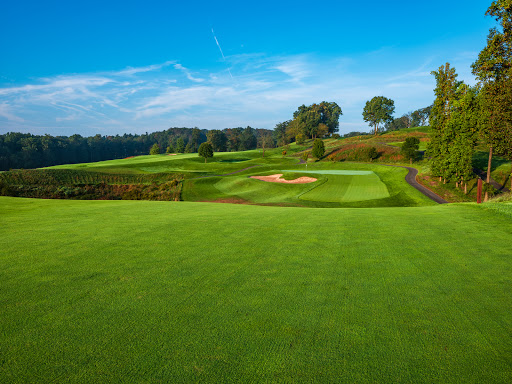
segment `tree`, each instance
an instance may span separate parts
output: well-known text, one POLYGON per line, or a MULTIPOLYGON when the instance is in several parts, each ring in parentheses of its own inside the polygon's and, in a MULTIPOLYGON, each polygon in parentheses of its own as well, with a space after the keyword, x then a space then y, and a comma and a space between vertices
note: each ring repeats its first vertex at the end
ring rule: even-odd
POLYGON ((302 133, 309 138, 323 137, 337 132, 339 127, 339 117, 343 114, 341 109, 335 102, 329 102, 323 101, 319 104, 313 104, 309 106, 302 105, 294 112, 292 122, 287 127, 287 137, 292 138, 302 133))
POLYGON ((304 134, 303 133, 299 133, 295 138, 296 143, 299 145, 303 145, 305 141, 306 138, 304 134))
POLYGON ((199 145, 198 154, 199 156, 204 158, 205 159, 205 163, 207 162, 207 158, 213 157, 213 149, 212 145, 208 142, 205 142, 199 145))
POLYGON ((288 120, 288 121, 283 122, 276 124, 276 125, 273 132, 273 137, 275 141, 276 141, 278 146, 283 146, 287 144, 288 142, 286 135, 286 130, 291 121, 292 120, 288 120))
POLYGON ((420 142, 418 138, 414 137, 410 137, 406 138, 405 143, 402 145, 401 152, 406 158, 410 159, 410 160, 411 165, 414 158, 415 160, 417 150, 419 149, 419 144, 420 142))
POLYGON ((450 67, 449 62, 435 71, 430 72, 436 77, 436 85, 435 92, 436 98, 433 105, 430 117, 430 123, 432 128, 432 132, 430 136, 430 141, 427 147, 427 154, 431 159, 431 170, 434 175, 446 180, 449 179, 448 161, 450 145, 453 136, 451 128, 448 124, 453 103, 455 99, 455 95, 458 84, 457 75, 454 68, 450 67))
POLYGON ((477 78, 482 89, 479 95, 480 113, 481 117, 480 124, 481 133, 489 148, 489 155, 487 171, 487 182, 490 182, 490 174, 493 150, 512 159, 512 104, 511 100, 512 76, 512 2, 508 0, 497 0, 492 2, 491 6, 487 9, 486 14, 494 17, 498 24, 498 28, 494 27, 489 32, 486 45, 479 54, 478 58, 472 65, 472 72, 477 78))
POLYGON ((315 141, 314 141, 311 153, 312 153, 313 157, 319 159, 323 156, 325 152, 325 148, 323 140, 319 139, 315 139, 315 141))
POLYGON ((473 177, 472 164, 472 157, 476 141, 477 125, 476 90, 457 80, 457 75, 454 68, 451 68, 448 62, 437 71, 431 72, 436 78, 435 98, 430 117, 432 131, 427 149, 427 154, 431 159, 431 173, 445 182, 455 181, 456 187, 464 187, 464 191, 467 192, 467 181, 473 177))
POLYGON ((377 135, 379 128, 379 124, 388 122, 393 120, 392 115, 394 112, 394 101, 383 96, 377 96, 368 101, 367 101, 363 111, 363 115, 364 121, 368 122, 370 126, 374 126, 374 134, 377 135))
POLYGON ((220 130, 212 130, 208 131, 207 136, 208 141, 212 146, 213 150, 216 152, 221 152, 226 151, 227 138, 224 132, 220 130))
POLYGON ((273 147, 274 143, 271 131, 263 130, 262 129, 259 133, 258 138, 258 143, 261 148, 262 148, 263 152, 263 158, 265 155, 265 149, 273 147))
POLYGON ((173 147, 170 145, 169 145, 166 150, 166 153, 169 154, 173 153, 174 151, 173 147))
POLYGON ((185 147, 184 139, 181 137, 179 137, 176 142, 175 148, 177 153, 184 153, 185 147))
POLYGON ((160 154, 160 149, 157 143, 156 143, 151 147, 150 151, 150 155, 155 155, 160 154))

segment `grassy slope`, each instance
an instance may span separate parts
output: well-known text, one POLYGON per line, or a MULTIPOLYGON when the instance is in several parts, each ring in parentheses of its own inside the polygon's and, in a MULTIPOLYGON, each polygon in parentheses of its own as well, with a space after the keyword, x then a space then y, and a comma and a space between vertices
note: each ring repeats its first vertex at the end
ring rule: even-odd
POLYGON ((508 382, 512 381, 512 307, 510 297, 512 266, 510 259, 511 218, 471 204, 412 208, 354 209, 323 210, 196 203, 31 200, 0 197, 0 254, 1 350, 0 382, 246 382, 250 381, 305 382, 409 382, 413 383, 508 382))

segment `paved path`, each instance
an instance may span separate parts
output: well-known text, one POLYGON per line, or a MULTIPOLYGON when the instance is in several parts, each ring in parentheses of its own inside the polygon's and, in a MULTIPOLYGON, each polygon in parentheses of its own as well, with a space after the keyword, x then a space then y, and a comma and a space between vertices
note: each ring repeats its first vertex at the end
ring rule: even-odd
POLYGON ((432 200, 440 204, 444 204, 448 203, 448 202, 416 181, 416 177, 418 173, 418 170, 414 168, 405 166, 387 165, 388 166, 405 168, 409 171, 405 178, 407 183, 432 200))
MULTIPOLYGON (((490 178, 490 184, 496 189, 502 192, 510 192, 510 190, 506 187, 497 182, 492 178, 490 178)), ((487 173, 484 171, 478 168, 473 168, 474 173, 476 174, 485 182, 487 177, 487 173)))

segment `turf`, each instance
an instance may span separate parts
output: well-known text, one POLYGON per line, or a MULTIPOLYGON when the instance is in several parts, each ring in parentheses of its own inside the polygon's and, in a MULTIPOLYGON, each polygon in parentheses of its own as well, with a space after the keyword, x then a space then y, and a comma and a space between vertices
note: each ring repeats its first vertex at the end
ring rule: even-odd
POLYGON ((287 208, 180 202, 34 200, 1 197, 0 202, 0 263, 1 339, 0 382, 308 382, 506 383, 512 381, 512 326, 510 238, 512 233, 511 217, 481 205, 448 205, 412 208, 332 209, 287 208))
POLYGON ((386 187, 375 173, 371 173, 364 175, 345 175, 341 176, 329 175, 327 182, 299 197, 304 200, 333 202, 351 202, 386 198, 390 196, 386 187))
POLYGON ((201 179, 189 179, 184 182, 182 197, 184 201, 214 201, 235 199, 239 202, 259 204, 299 205, 311 207, 354 207, 378 207, 423 206, 436 204, 405 182, 406 169, 372 164, 344 163, 309 163, 307 169, 305 164, 290 164, 287 168, 284 163, 268 164, 264 167, 256 167, 239 174, 221 178, 213 177, 201 179), (306 184, 285 184, 271 183, 247 178, 251 175, 267 175, 281 173, 285 179, 294 179, 301 176, 311 176, 317 178, 317 182, 306 184))

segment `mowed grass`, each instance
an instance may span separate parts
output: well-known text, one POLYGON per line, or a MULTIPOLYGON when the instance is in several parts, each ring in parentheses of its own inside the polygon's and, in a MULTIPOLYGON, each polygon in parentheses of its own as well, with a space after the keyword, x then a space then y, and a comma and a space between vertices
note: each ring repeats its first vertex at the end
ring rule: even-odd
POLYGON ((341 163, 324 163, 296 164, 281 163, 279 158, 279 164, 269 164, 265 167, 256 167, 237 174, 225 177, 210 177, 198 179, 189 179, 184 182, 182 199, 186 201, 223 201, 236 200, 240 202, 259 204, 273 204, 336 208, 343 207, 383 207, 424 206, 436 204, 405 182, 406 169, 372 164, 362 164, 345 162, 341 163), (284 179, 294 179, 301 176, 309 176, 317 178, 317 182, 305 184, 283 184, 266 182, 248 178, 252 175, 269 175, 271 174, 283 174, 284 179))
POLYGON ((331 209, 288 208, 180 202, 36 200, 0 197, 0 303, 0 382, 138 383, 143 382, 310 382, 505 383, 512 382, 511 217, 476 205, 445 205, 413 208, 331 209))
POLYGON ((331 175, 327 176, 327 182, 300 196, 300 199, 313 201, 336 202, 352 202, 386 198, 390 196, 386 186, 375 173, 371 173, 360 175, 331 175))

